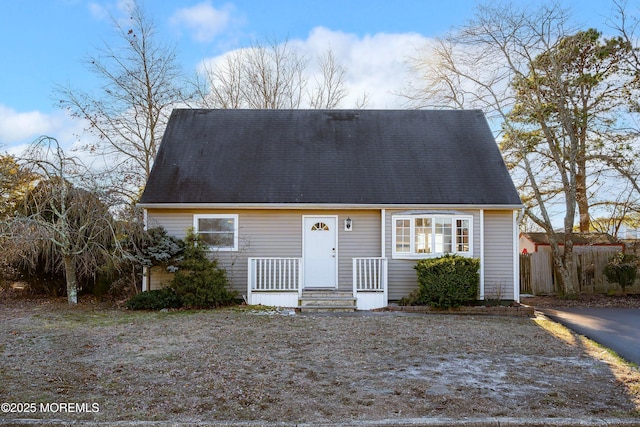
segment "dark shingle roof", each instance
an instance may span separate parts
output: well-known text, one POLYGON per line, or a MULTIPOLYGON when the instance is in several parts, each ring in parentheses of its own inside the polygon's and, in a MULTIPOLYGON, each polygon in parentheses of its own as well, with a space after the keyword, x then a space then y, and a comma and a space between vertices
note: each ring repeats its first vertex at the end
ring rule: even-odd
POLYGON ((196 110, 178 109, 172 113, 142 199, 141 204, 172 203, 257 203, 449 205, 520 205, 520 200, 483 114, 479 111, 373 110, 196 110))

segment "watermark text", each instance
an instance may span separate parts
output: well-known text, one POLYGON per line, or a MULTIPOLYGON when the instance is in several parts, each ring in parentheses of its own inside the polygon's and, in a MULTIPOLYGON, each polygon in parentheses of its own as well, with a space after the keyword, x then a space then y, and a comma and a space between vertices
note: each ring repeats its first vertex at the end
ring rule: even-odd
POLYGON ((24 402, 5 402, 0 404, 0 413, 21 413, 21 414, 36 413, 96 413, 100 412, 100 407, 98 403, 92 402, 54 402, 46 403, 24 402))

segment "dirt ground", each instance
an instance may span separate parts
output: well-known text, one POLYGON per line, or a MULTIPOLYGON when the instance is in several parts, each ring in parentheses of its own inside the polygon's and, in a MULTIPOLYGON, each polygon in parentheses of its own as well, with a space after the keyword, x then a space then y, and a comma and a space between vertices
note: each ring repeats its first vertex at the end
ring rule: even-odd
POLYGON ((521 298, 521 303, 537 307, 553 308, 564 307, 608 307, 631 308, 640 308, 640 294, 618 295, 594 294, 583 294, 568 298, 561 298, 554 296, 545 296, 525 297, 521 298))
POLYGON ((615 419, 627 423, 640 422, 640 371, 621 363, 602 348, 543 318, 520 318, 432 314, 372 313, 334 316, 279 313, 234 309, 204 311, 136 312, 85 302, 72 309, 62 300, 0 300, 0 424, 22 419, 113 422, 126 420, 191 423, 224 421, 268 423, 400 423, 418 419, 507 419, 592 421, 615 419))

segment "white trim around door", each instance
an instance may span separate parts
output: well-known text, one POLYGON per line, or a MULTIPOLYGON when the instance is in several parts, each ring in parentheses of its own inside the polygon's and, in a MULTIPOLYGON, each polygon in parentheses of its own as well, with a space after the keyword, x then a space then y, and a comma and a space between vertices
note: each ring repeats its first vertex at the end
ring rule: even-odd
POLYGON ((303 289, 338 289, 338 215, 302 215, 302 254, 304 270, 303 275, 303 289))

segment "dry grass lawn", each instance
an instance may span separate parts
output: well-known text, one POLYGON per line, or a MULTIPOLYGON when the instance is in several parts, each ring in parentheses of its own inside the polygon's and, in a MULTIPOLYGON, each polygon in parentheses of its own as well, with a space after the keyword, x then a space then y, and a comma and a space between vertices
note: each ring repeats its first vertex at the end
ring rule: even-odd
POLYGON ((515 318, 455 315, 378 313, 336 316, 305 315, 286 316, 239 310, 156 312, 132 312, 86 304, 70 309, 62 302, 12 302, 0 303, 0 402, 37 404, 36 412, 3 411, 0 420, 37 419, 88 420, 105 422, 126 421, 198 422, 239 421, 303 423, 398 422, 419 418, 460 420, 473 419, 587 420, 596 425, 599 420, 610 419, 640 423, 640 372, 596 345, 543 318, 515 318), (50 403, 79 403, 80 412, 59 409, 50 403), (48 412, 42 412, 40 404, 49 404, 48 412))

